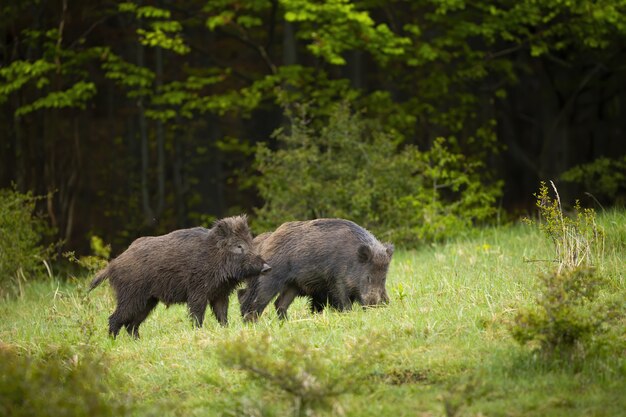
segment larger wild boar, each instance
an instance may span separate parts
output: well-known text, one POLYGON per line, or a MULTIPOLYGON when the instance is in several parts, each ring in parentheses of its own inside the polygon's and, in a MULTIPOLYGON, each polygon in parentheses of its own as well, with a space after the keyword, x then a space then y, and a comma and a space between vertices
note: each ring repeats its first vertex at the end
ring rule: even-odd
MULTIPOLYGON (((330 303, 327 290, 323 290, 312 294, 307 294, 302 292, 296 295, 308 298, 311 311, 314 313, 318 313, 323 311, 326 305, 330 303)), ((242 315, 244 315, 244 306, 246 302, 246 296, 250 287, 256 284, 254 282, 257 278, 256 276, 246 280, 247 288, 242 288, 237 291, 237 294, 239 302, 242 307, 242 315)), ((262 243, 273 233, 269 232, 266 232, 257 236, 253 239, 253 243, 257 249, 257 251, 260 251, 262 243)), ((283 308, 282 304, 283 304, 284 296, 279 295, 274 304, 277 311, 281 318, 286 317, 286 308, 283 308)))
POLYGON ((229 295, 242 280, 265 273, 271 269, 255 249, 245 215, 218 220, 211 229, 199 227, 179 230, 160 236, 139 238, 132 243, 127 250, 110 262, 108 266, 97 274, 90 286, 90 292, 108 277, 116 295, 117 307, 109 319, 109 333, 115 338, 123 325, 134 338, 139 336, 138 328, 160 300, 167 305, 178 303, 187 303, 191 317, 198 328, 202 325, 207 304, 209 304, 219 323, 226 326, 229 295))
POLYGON ((239 293, 242 314, 245 320, 255 320, 263 311, 272 298, 280 293, 275 303, 280 318, 286 317, 286 311, 296 296, 310 296, 312 311, 321 311, 326 303, 340 310, 348 310, 355 301, 365 306, 387 303, 388 299, 385 286, 387 273, 393 252, 393 245, 380 243, 369 231, 350 221, 341 219, 315 219, 317 220, 289 222, 282 225, 273 233, 264 235, 257 241, 258 251, 273 267, 269 273, 249 281, 248 289, 239 293))

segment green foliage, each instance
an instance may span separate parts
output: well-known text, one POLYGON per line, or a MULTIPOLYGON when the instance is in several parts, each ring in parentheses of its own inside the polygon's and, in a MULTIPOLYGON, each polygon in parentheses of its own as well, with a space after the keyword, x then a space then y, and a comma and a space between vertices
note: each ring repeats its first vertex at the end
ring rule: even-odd
MULTIPOLYGON (((361 48, 368 51, 378 62, 385 63, 392 57, 401 56, 410 44, 409 38, 396 35, 384 22, 377 24, 367 10, 362 10, 353 2, 346 0, 335 0, 318 3, 300 0, 284 0, 280 2, 281 14, 285 21, 298 23, 298 37, 307 43, 307 48, 312 55, 319 57, 334 65, 343 65, 347 62, 342 55, 347 51, 361 48)), ((207 3, 203 10, 210 14, 206 21, 206 26, 212 31, 222 28, 232 29, 239 37, 250 40, 250 29, 261 26, 262 22, 261 16, 272 6, 271 2, 263 0, 242 3, 230 0, 207 3)))
POLYGON ((175 52, 181 56, 190 52, 189 46, 185 44, 181 35, 182 27, 180 22, 171 19, 171 14, 169 10, 152 6, 139 6, 131 2, 123 2, 118 5, 119 12, 133 13, 135 18, 139 21, 147 22, 149 29, 139 28, 136 30, 141 44, 151 47, 158 47, 175 52))
POLYGON ((27 105, 20 107, 15 113, 16 116, 23 116, 34 111, 42 109, 49 109, 72 108, 76 107, 84 109, 86 104, 96 93, 96 88, 95 83, 79 81, 66 90, 62 91, 54 91, 43 97, 37 99, 33 102, 27 105))
POLYGON ((66 350, 48 351, 39 358, 18 353, 17 349, 0 343, 0 415, 16 417, 45 416, 91 417, 120 416, 129 415, 129 407, 123 402, 124 396, 121 392, 111 393, 103 383, 102 377, 108 370, 102 359, 86 351, 72 354, 66 350))
POLYGON ((626 205, 626 155, 620 159, 606 158, 599 158, 590 163, 576 166, 563 173, 560 178, 565 181, 582 184, 587 192, 599 198, 606 198, 619 204, 626 205))
POLYGON ((139 66, 129 62, 112 52, 109 48, 99 50, 105 77, 114 81, 125 93, 129 99, 146 98, 145 107, 145 115, 151 119, 166 122, 181 118, 190 119, 206 113, 213 113, 222 115, 237 109, 241 111, 249 111, 257 107, 262 98, 282 79, 277 76, 268 76, 254 82, 251 86, 236 90, 228 91, 222 94, 207 94, 207 90, 228 80, 230 73, 230 69, 206 68, 198 68, 183 71, 182 79, 164 83, 160 86, 156 86, 156 76, 154 71, 146 67, 139 66))
POLYGON ((398 283, 398 284, 393 290, 395 297, 400 303, 404 303, 404 301, 407 297, 407 288, 402 283, 398 283))
POLYGON ((478 398, 485 395, 484 389, 481 385, 481 382, 474 378, 469 378, 451 386, 446 393, 442 395, 442 400, 446 417, 455 417, 465 415, 464 411, 478 398))
POLYGON ((213 31, 220 27, 231 26, 235 27, 237 30, 242 31, 261 25, 262 20, 258 15, 268 10, 272 6, 270 1, 264 0, 250 0, 243 3, 238 3, 231 0, 221 0, 217 1, 205 2, 204 11, 210 14, 205 23, 208 28, 213 31))
POLYGON ((495 203, 500 195, 502 183, 499 181, 489 182, 484 175, 482 162, 469 159, 459 152, 454 151, 454 141, 437 138, 430 149, 424 152, 408 147, 403 152, 406 156, 404 164, 408 171, 400 172, 398 179, 414 176, 419 177, 419 183, 410 194, 394 196, 397 200, 393 212, 398 216, 397 223, 394 227, 401 241, 409 241, 413 235, 427 241, 438 240, 455 236, 479 222, 484 222, 496 213, 495 203))
POLYGON ((42 59, 31 62, 19 60, 14 61, 9 65, 0 68, 0 104, 6 102, 10 94, 19 90, 29 82, 34 81, 39 89, 50 82, 46 74, 55 69, 55 64, 42 59))
MULTIPOLYGON (((281 123, 277 105, 314 101, 322 118, 333 114, 336 103, 346 100, 356 109, 364 109, 396 143, 389 161, 392 175, 409 175, 388 181, 392 192, 357 195, 361 199, 386 205, 385 209, 367 207, 367 201, 357 201, 347 214, 366 218, 366 213, 376 216, 370 223, 412 245, 417 239, 439 240, 491 215, 500 184, 484 174, 495 159, 486 157, 510 141, 519 142, 538 172, 548 172, 552 140, 538 148, 514 134, 526 124, 537 126, 532 135, 553 134, 539 118, 569 126, 580 106, 591 106, 584 114, 599 114, 582 122, 586 129, 601 121, 606 132, 618 132, 620 94, 605 99, 602 91, 622 91, 618 65, 626 35, 623 1, 604 0, 594 2, 550 0, 490 1, 418 0, 409 2, 327 0, 219 0, 148 3, 132 0, 95 8, 89 1, 66 5, 68 9, 35 0, 9 1, 0 6, 0 25, 11 33, 1 55, 6 58, 0 69, 0 103, 5 107, 5 122, 10 140, 2 153, 4 163, 16 159, 16 173, 5 173, 5 179, 25 180, 36 190, 68 188, 67 196, 77 196, 76 210, 88 210, 86 196, 97 194, 105 204, 99 204, 120 219, 126 219, 126 236, 137 232, 142 207, 148 218, 150 206, 139 197, 159 190, 158 219, 161 229, 190 223, 193 212, 211 210, 211 215, 254 205, 248 146, 222 151, 225 137, 252 144, 281 123), (547 96, 571 98, 556 101, 555 118, 550 105, 541 108, 541 115, 517 111, 532 106, 534 94, 526 100, 504 101, 519 81, 531 76, 547 96), (204 183, 209 177, 194 150, 208 149, 206 160, 219 161, 210 188, 204 183), (129 172, 126 193, 111 199, 112 184, 119 172, 129 172), (92 140, 106 150, 98 158, 107 162, 100 164, 87 163, 92 140), (387 217, 402 217, 414 230, 399 230, 394 219, 383 225, 387 217), (440 148, 454 158, 445 158, 442 167, 432 162, 440 148), (81 177, 94 180, 77 183, 70 171, 80 166, 81 177), (139 153, 135 143, 139 134, 147 144, 147 152, 139 153), (405 143, 419 146, 419 152, 405 151, 405 143), (87 130, 92 125, 106 140, 87 130), (83 185, 91 188, 92 194, 80 192, 83 185), (388 203, 393 193, 402 200, 388 203), (27 19, 23 16, 40 15, 41 19, 27 19), (207 199, 208 188, 216 194, 207 199)), ((68 202, 54 201, 51 210, 59 224, 73 226, 69 220, 83 216, 68 209, 68 202)), ((602 175, 598 189, 619 193, 620 175, 602 175)), ((565 128, 566 154, 581 148, 575 129, 565 128)), ((75 236, 87 236, 87 225, 59 228, 75 236)), ((112 228, 98 224, 100 234, 112 228)), ((369 186, 362 177, 354 185, 369 186)))
POLYGON ((40 43, 43 50, 41 58, 30 61, 22 60, 15 60, 5 67, 0 69, 0 104, 6 102, 11 95, 23 94, 27 91, 36 91, 35 97, 29 102, 25 100, 14 109, 14 116, 21 117, 38 110, 47 109, 77 108, 84 109, 89 101, 95 96, 97 89, 95 82, 85 79, 85 66, 96 58, 99 48, 88 48, 81 51, 67 50, 62 48, 62 33, 57 29, 51 29, 46 31, 32 30, 27 34, 30 41, 40 43))
POLYGON ((281 3, 285 9, 284 19, 289 22, 297 22, 299 26, 299 37, 309 42, 307 47, 312 54, 323 58, 330 63, 336 65, 342 65, 347 64, 342 54, 346 51, 362 48, 368 51, 380 62, 386 63, 390 57, 403 55, 406 49, 411 43, 408 38, 399 36, 392 32, 386 24, 376 24, 367 11, 359 10, 354 2, 346 0, 333 0, 320 3, 316 3, 304 0, 285 0, 281 3))
POLYGON ((111 52, 109 48, 105 48, 101 51, 102 67, 104 71, 105 77, 112 80, 122 87, 126 89, 129 97, 134 98, 149 94, 152 85, 155 77, 154 72, 147 68, 138 66, 128 62, 111 52))
POLYGON ((551 181, 556 198, 551 198, 546 182, 541 182, 539 193, 535 194, 537 207, 543 220, 538 226, 553 243, 555 254, 555 262, 558 262, 558 271, 587 266, 597 266, 601 263, 604 249, 604 230, 597 225, 595 210, 586 208, 582 209, 577 200, 574 207, 575 216, 571 217, 564 215, 557 189, 551 181))
POLYGON ((0 189, 0 297, 15 293, 18 289, 21 293, 23 283, 29 277, 38 277, 45 269, 44 261, 51 253, 52 247, 43 245, 42 238, 51 235, 51 229, 45 220, 35 214, 35 208, 36 198, 29 193, 23 194, 11 189, 0 189))
POLYGON ((80 258, 76 258, 75 253, 70 251, 63 254, 70 262, 74 262, 86 269, 91 273, 93 273, 105 267, 110 256, 111 250, 110 245, 105 245, 103 241, 100 237, 93 235, 91 238, 90 243, 92 255, 82 256, 80 258))
POLYGON ((615 303, 599 298, 599 294, 606 288, 608 281, 600 272, 604 258, 604 231, 597 225, 595 211, 588 209, 582 210, 577 202, 575 206, 575 217, 566 217, 563 213, 559 196, 556 187, 552 184, 556 198, 551 197, 546 184, 542 182, 537 197, 537 206, 544 221, 539 226, 546 236, 552 241, 558 266, 555 270, 539 275, 540 289, 534 305, 520 309, 510 328, 511 333, 516 341, 523 345, 530 344, 549 357, 573 357, 579 355, 585 356, 590 351, 597 351, 597 347, 607 339, 603 337, 613 327, 619 325, 617 318, 625 313, 623 303, 615 303))
POLYGON ((305 115, 293 117, 289 132, 280 129, 275 136, 283 148, 273 151, 264 145, 259 146, 256 160, 261 176, 257 185, 266 204, 257 211, 259 225, 269 230, 288 220, 327 217, 348 218, 370 229, 380 237, 401 244, 413 245, 422 240, 432 241, 451 237, 469 227, 475 222, 484 221, 495 213, 494 203, 500 191, 500 184, 485 185, 481 181, 481 164, 453 151, 454 140, 436 139, 429 151, 421 151, 411 146, 399 148, 399 138, 386 132, 376 123, 350 111, 346 105, 337 106, 324 126, 320 125, 321 118, 313 123, 307 121, 305 115))
POLYGON ((530 344, 549 356, 565 354, 586 354, 587 350, 594 348, 593 344, 603 342, 602 337, 612 325, 619 323, 615 318, 624 313, 618 304, 612 305, 598 299, 598 294, 607 282, 593 269, 580 267, 570 268, 560 272, 556 271, 540 274, 540 292, 536 306, 523 309, 519 312, 511 329, 514 339, 521 344, 530 344))
MULTIPOLYGON (((243 333, 237 339, 222 343, 219 349, 222 362, 234 368, 242 370, 268 392, 277 392, 291 403, 291 407, 286 407, 288 411, 277 410, 278 415, 306 416, 315 415, 320 411, 337 410, 337 398, 343 395, 357 392, 362 389, 372 371, 372 366, 384 356, 381 347, 374 339, 350 340, 340 350, 330 346, 315 346, 297 337, 281 348, 274 345, 272 336, 268 333, 253 338, 243 333)), ((262 398, 267 398, 267 393, 263 393, 262 398)))

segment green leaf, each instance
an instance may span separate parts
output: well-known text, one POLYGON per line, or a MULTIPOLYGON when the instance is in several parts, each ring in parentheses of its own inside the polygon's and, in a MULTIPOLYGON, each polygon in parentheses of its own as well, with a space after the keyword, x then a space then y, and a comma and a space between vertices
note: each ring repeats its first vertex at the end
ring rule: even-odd
POLYGON ((79 81, 67 90, 51 92, 47 96, 39 98, 30 104, 19 107, 14 114, 19 117, 41 109, 53 109, 77 107, 78 108, 84 108, 86 102, 94 96, 96 92, 96 87, 94 83, 90 82, 79 81))

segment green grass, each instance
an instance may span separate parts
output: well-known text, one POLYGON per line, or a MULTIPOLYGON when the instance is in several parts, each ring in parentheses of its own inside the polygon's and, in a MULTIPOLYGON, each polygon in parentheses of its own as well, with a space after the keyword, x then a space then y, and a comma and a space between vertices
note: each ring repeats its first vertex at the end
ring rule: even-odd
MULTIPOLYGON (((193 330, 184 306, 158 307, 141 327, 141 340, 134 341, 124 332, 115 342, 107 336, 107 320, 115 305, 107 284, 86 295, 87 277, 71 284, 48 281, 28 283, 23 298, 0 302, 0 350, 9 349, 36 357, 97 355, 105 365, 102 378, 110 389, 102 394, 108 398, 127 398, 132 416, 296 415, 296 395, 285 393, 285 380, 271 383, 235 366, 255 359, 271 373, 298 378, 312 374, 312 380, 302 380, 303 397, 339 380, 339 394, 311 412, 323 415, 369 416, 438 416, 442 415, 493 416, 626 416, 626 356, 623 343, 581 361, 547 361, 527 347, 519 347, 510 336, 507 327, 519 308, 535 299, 537 273, 552 266, 547 263, 526 261, 551 258, 552 246, 534 227, 520 226, 487 229, 452 243, 424 247, 415 251, 397 250, 390 268, 387 287, 391 301, 388 307, 340 313, 331 311, 318 315, 310 314, 304 299, 298 299, 289 310, 289 320, 281 323, 270 308, 254 326, 242 323, 235 296, 231 297, 230 326, 222 329, 208 312, 204 329, 193 330)), ((609 212, 598 219, 607 231, 605 258, 599 268, 610 280, 609 290, 626 300, 625 266, 626 252, 626 212, 609 212)))

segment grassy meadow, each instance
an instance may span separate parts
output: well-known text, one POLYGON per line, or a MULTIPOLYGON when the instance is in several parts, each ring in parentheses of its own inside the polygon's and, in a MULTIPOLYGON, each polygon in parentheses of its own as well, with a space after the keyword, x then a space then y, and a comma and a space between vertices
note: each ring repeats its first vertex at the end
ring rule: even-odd
MULTIPOLYGON (((79 383, 97 386, 97 397, 116 408, 114 413, 142 416, 321 415, 374 416, 626 416, 626 357, 622 332, 617 333, 618 342, 580 360, 548 360, 531 348, 517 345, 507 328, 520 308, 536 299, 538 273, 554 267, 548 260, 554 256, 551 242, 534 226, 520 224, 483 230, 446 244, 425 246, 417 250, 396 249, 388 277, 387 288, 391 301, 388 307, 342 313, 331 311, 312 316, 304 299, 296 299, 285 322, 280 322, 272 308, 267 309, 257 324, 242 324, 235 295, 231 297, 228 328, 221 328, 209 311, 203 329, 193 330, 184 306, 159 306, 140 328, 141 339, 134 341, 123 330, 116 341, 107 336, 107 320, 115 305, 108 283, 87 294, 88 277, 27 282, 19 298, 0 301, 0 351, 33 358, 28 373, 45 362, 60 362, 59 380, 36 390, 24 389, 20 395, 38 397, 24 400, 44 404, 56 395, 76 396, 62 370, 93 364, 95 377, 79 383)), ((597 268, 609 281, 601 296, 626 298, 626 212, 611 212, 598 216, 607 233, 603 261, 597 268)), ((7 374, 1 378, 0 397, 7 396, 14 381, 7 374)))

